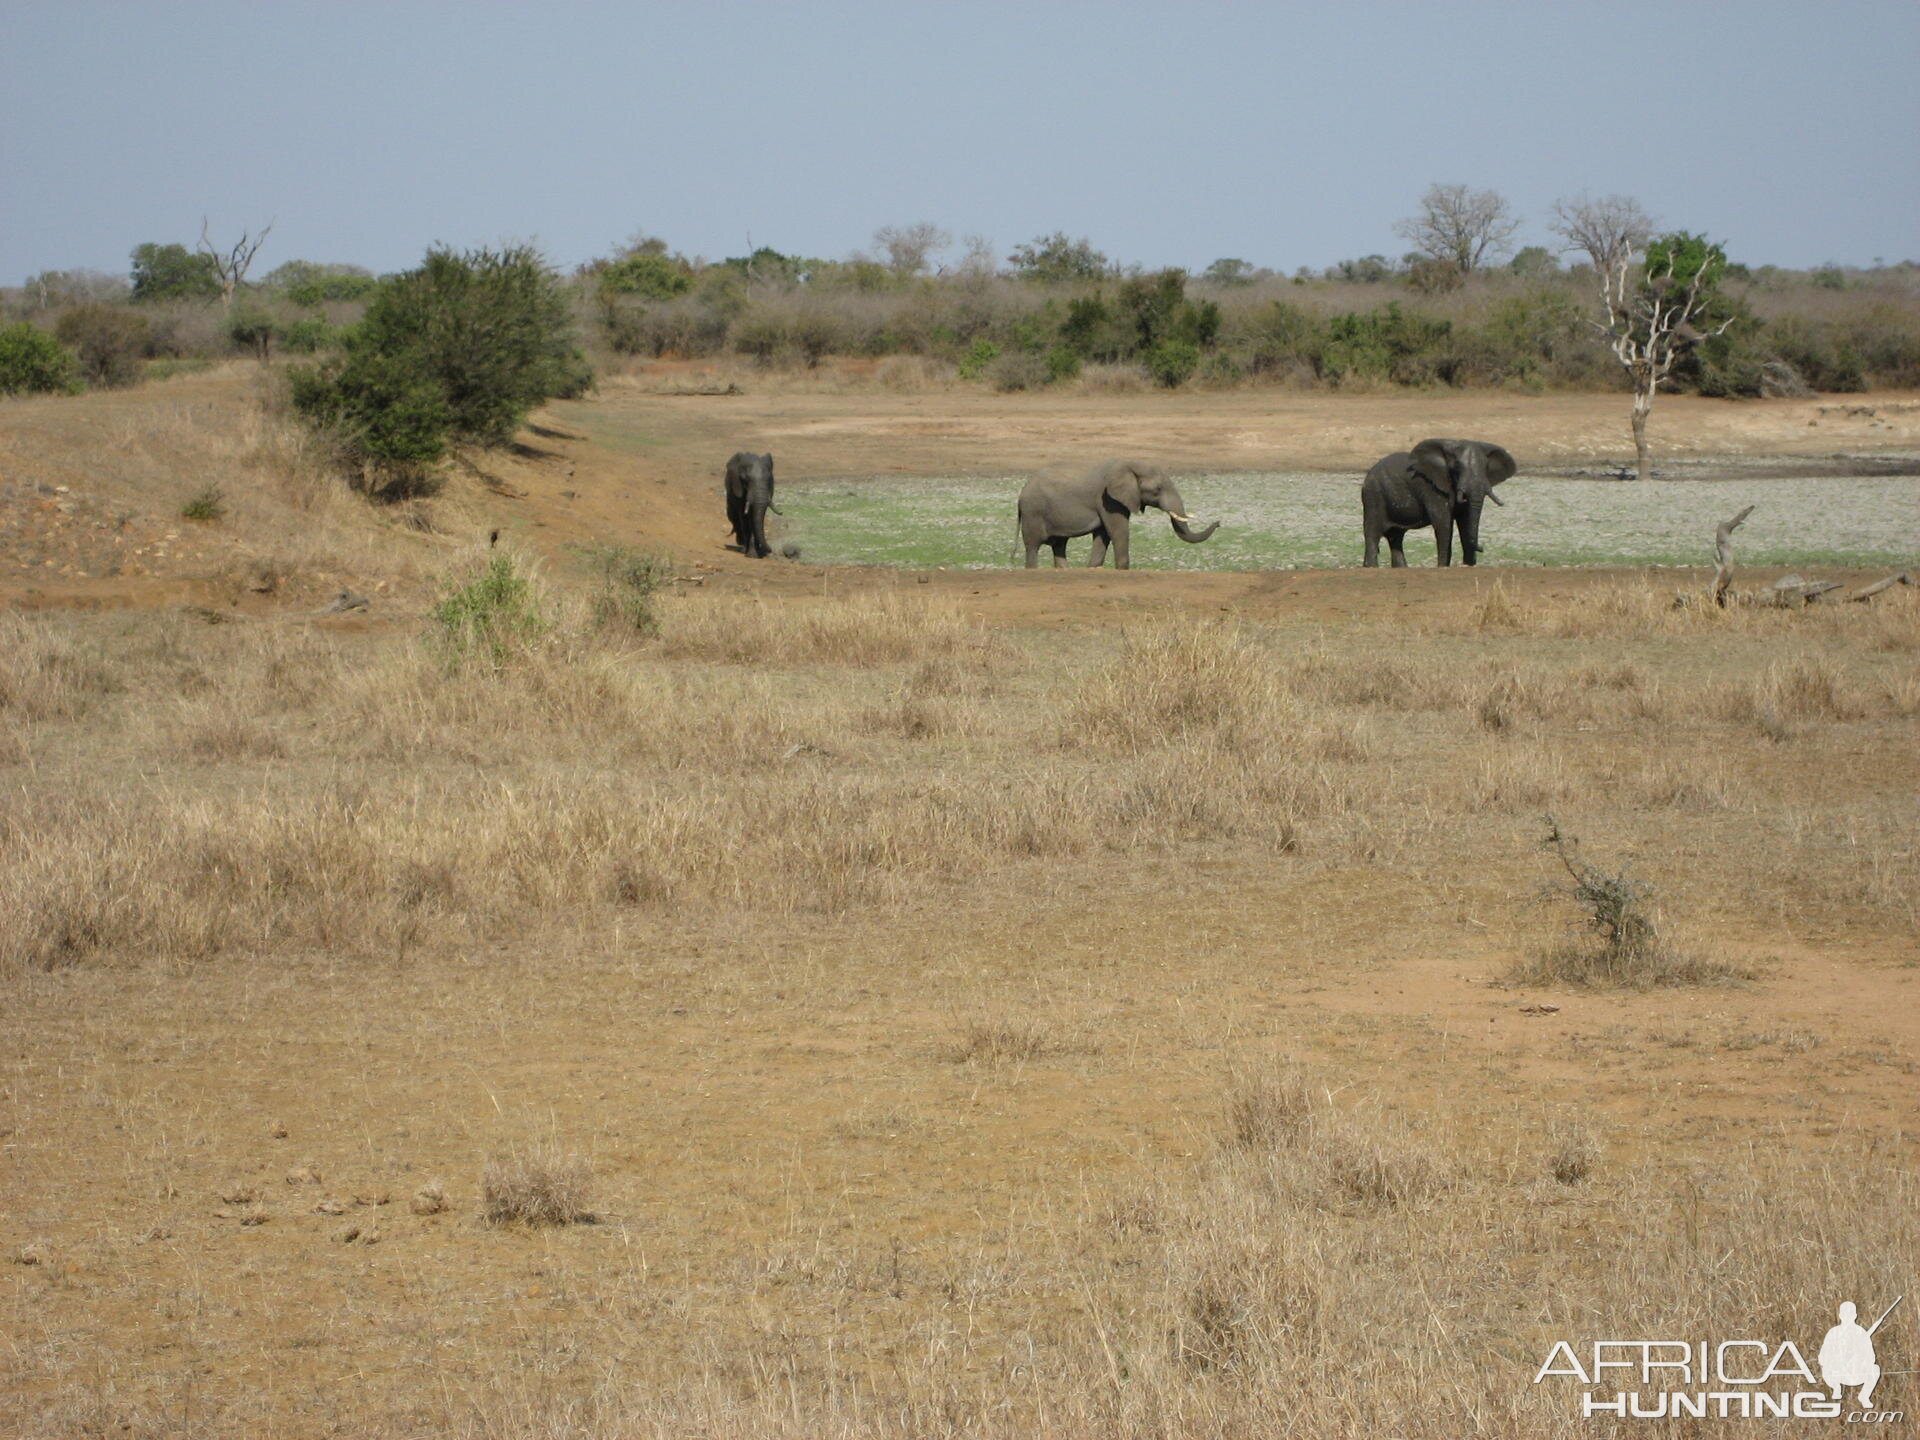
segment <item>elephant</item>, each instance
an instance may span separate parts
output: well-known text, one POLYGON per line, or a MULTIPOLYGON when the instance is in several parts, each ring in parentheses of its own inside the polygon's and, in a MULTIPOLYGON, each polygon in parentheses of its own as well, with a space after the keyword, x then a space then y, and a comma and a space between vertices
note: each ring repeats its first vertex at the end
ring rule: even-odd
POLYGON ((1479 522, 1484 499, 1503 504, 1492 488, 1515 475, 1517 464, 1505 448, 1483 442, 1452 439, 1426 439, 1409 452, 1390 454, 1371 466, 1362 484, 1365 567, 1377 567, 1379 539, 1387 538, 1393 567, 1406 567, 1402 543, 1408 529, 1434 529, 1439 567, 1451 565, 1453 529, 1458 526, 1465 565, 1474 566, 1479 550, 1479 522))
POLYGON ((724 487, 728 520, 740 550, 749 557, 762 558, 773 553, 765 532, 765 515, 768 510, 782 514, 773 503, 774 479, 772 455, 738 451, 726 465, 724 487))
POLYGON ((1084 535, 1093 536, 1089 567, 1101 567, 1111 545, 1116 569, 1129 569, 1129 518, 1151 505, 1168 513, 1175 533, 1184 541, 1197 544, 1206 541, 1218 527, 1218 520, 1200 530, 1193 529, 1178 490, 1164 469, 1134 460, 1109 460, 1074 479, 1040 474, 1028 480, 1018 499, 1018 518, 1027 569, 1037 568, 1039 549, 1044 542, 1053 552, 1055 569, 1064 567, 1067 540, 1084 535))

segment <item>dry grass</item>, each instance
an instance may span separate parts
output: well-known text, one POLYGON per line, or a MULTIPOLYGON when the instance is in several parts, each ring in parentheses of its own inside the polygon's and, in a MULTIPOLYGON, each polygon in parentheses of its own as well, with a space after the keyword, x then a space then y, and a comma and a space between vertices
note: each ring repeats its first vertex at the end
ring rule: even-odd
MULTIPOLYGON (((545 1143, 488 1158, 481 1177, 481 1198, 484 1217, 489 1224, 560 1225, 590 1222, 595 1218, 589 1204, 594 1168, 586 1158, 545 1143)), ((420 1196, 430 1204, 441 1199, 437 1192, 422 1191, 420 1196)))
POLYGON ((824 664, 872 666, 983 650, 991 644, 982 626, 966 617, 956 603, 940 599, 925 599, 898 588, 869 590, 805 601, 775 601, 735 597, 670 600, 661 604, 662 650, 666 655, 732 664, 824 664))

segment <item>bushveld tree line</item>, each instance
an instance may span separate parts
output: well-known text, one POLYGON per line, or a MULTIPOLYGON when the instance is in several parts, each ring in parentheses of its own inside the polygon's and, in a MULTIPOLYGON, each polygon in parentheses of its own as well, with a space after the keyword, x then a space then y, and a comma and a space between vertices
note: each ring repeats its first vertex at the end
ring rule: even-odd
POLYGON ((1036 236, 1006 251, 925 222, 879 229, 869 250, 830 260, 764 247, 712 261, 643 233, 563 275, 528 250, 432 252, 418 269, 379 278, 358 266, 293 259, 253 276, 271 225, 224 244, 140 243, 124 278, 86 270, 45 272, 0 295, 0 394, 119 384, 236 354, 297 357, 294 404, 359 456, 402 465, 430 463, 450 442, 484 442, 538 399, 589 385, 591 365, 641 359, 733 357, 765 366, 813 367, 830 358, 920 357, 938 373, 1008 391, 1133 375, 1140 384, 1354 388, 1465 386, 1633 391, 1637 435, 1658 388, 1729 397, 1920 386, 1920 261, 1804 271, 1738 264, 1706 237, 1659 227, 1628 197, 1559 201, 1546 224, 1553 243, 1515 246, 1521 223, 1501 196, 1460 185, 1433 185, 1396 231, 1414 247, 1397 258, 1372 254, 1290 274, 1226 256, 1197 271, 1124 265, 1066 231, 1036 236), (485 335, 487 355, 456 364, 485 335))

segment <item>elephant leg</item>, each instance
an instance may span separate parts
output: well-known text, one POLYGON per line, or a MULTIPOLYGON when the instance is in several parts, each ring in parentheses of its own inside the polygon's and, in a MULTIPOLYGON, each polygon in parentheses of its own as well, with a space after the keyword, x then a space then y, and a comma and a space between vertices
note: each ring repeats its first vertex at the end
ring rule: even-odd
POLYGON ((1107 533, 1103 530, 1097 530, 1092 533, 1089 562, 1089 568, 1099 568, 1103 565, 1108 547, 1107 533))
POLYGON ((1067 537, 1048 537, 1047 542, 1053 554, 1053 568, 1065 568, 1067 561, 1067 537))
POLYGON ((1109 539, 1113 551, 1114 565, 1117 570, 1130 570, 1130 526, 1122 519, 1109 526, 1109 539))
POLYGON ((1377 568, 1380 537, 1377 533, 1371 533, 1366 534, 1363 567, 1368 568, 1377 568))
POLYGON ((1025 569, 1038 569, 1038 556, 1041 540, 1037 537, 1023 539, 1025 551, 1025 569))
POLYGON ((1451 519, 1435 523, 1434 530, 1436 545, 1436 564, 1440 567, 1449 567, 1452 562, 1452 543, 1453 539, 1451 519))
POLYGON ((1404 553, 1403 544, 1406 530, 1397 528, 1385 530, 1385 536, 1390 552, 1390 563, 1392 568, 1406 568, 1408 563, 1404 553))

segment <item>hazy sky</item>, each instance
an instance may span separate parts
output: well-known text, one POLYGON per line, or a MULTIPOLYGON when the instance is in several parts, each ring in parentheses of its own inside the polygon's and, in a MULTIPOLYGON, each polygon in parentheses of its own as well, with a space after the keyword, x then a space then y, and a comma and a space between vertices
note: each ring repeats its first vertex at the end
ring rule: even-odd
POLYGON ((0 284, 54 267, 122 271, 140 241, 195 241, 205 214, 217 238, 274 221, 255 274, 295 257, 405 269, 434 241, 464 246, 530 238, 562 266, 605 253, 640 228, 707 258, 743 253, 748 243, 832 258, 869 245, 876 226, 925 220, 990 238, 999 257, 1033 235, 1063 229, 1124 262, 1199 268, 1229 254, 1282 270, 1409 248, 1391 229, 1435 180, 1500 190, 1526 221, 1522 242, 1543 241, 1547 205, 1577 191, 1632 194, 1660 221, 1723 238, 1735 260, 1796 266, 1920 257, 1920 4, 1913 0, 1660 0, 1350 3, 829 3, 544 3, 0 0, 0 284))

